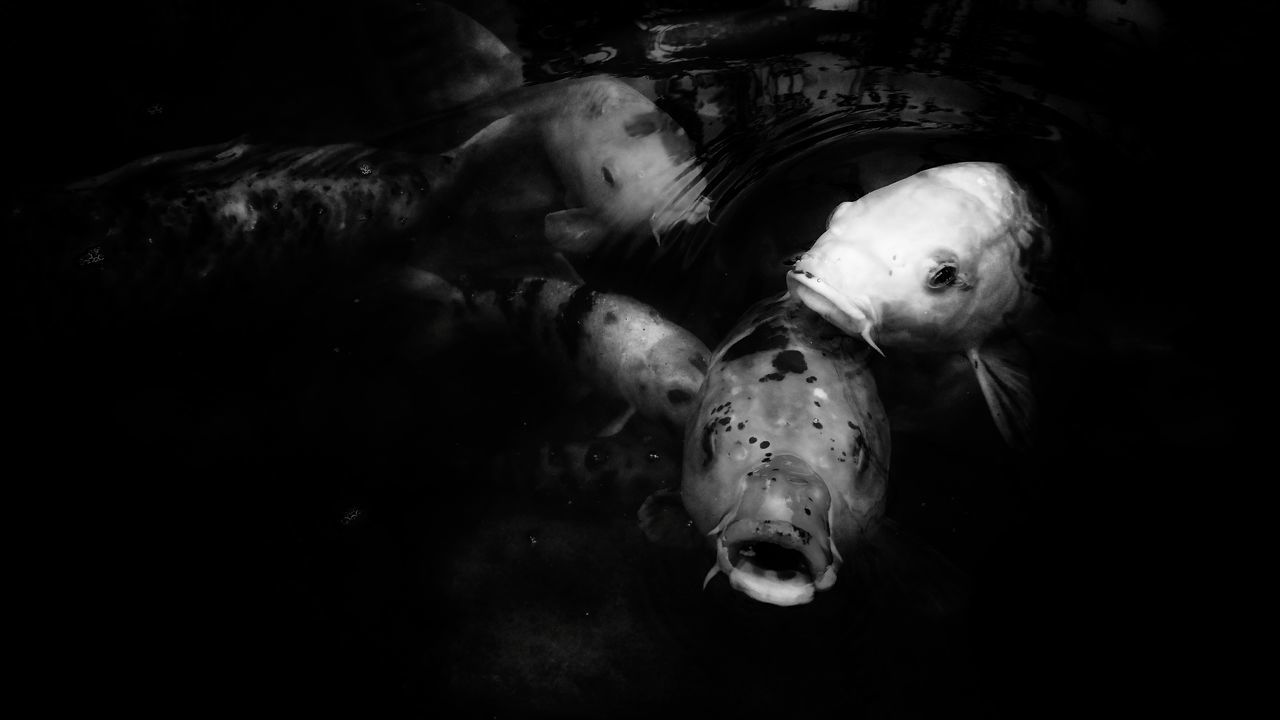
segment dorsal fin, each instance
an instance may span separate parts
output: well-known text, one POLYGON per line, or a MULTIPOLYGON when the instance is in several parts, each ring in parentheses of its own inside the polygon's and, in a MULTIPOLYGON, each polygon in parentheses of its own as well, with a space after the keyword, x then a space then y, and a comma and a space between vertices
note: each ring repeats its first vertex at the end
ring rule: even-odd
POLYGON ((522 58, 493 32, 466 13, 442 2, 378 2, 376 9, 365 14, 366 32, 377 69, 369 81, 374 83, 382 104, 393 109, 374 144, 422 152, 436 152, 456 145, 486 125, 510 111, 500 100, 523 86, 522 58))
POLYGON ((384 1, 370 4, 363 16, 369 49, 382 71, 377 77, 383 82, 379 88, 402 112, 402 118, 407 121, 469 104, 520 87, 523 79, 521 58, 490 30, 471 16, 443 2, 384 1))

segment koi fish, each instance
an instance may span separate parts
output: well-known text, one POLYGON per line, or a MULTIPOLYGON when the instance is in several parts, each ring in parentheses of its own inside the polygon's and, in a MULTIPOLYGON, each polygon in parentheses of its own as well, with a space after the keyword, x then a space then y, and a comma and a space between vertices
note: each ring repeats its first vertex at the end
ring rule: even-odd
POLYGON ((1010 445, 1022 446, 1030 436, 1034 407, 1029 375, 1013 332, 1023 326, 1038 306, 1038 275, 1049 258, 1050 242, 1041 208, 1025 187, 1018 183, 1003 165, 983 162, 964 162, 927 169, 835 208, 824 232, 787 274, 788 286, 800 301, 849 335, 860 336, 872 347, 931 352, 964 352, 969 359, 997 427, 1010 445))
MULTIPOLYGON (((543 226, 545 238, 561 251, 578 254, 590 253, 611 237, 663 237, 679 222, 693 224, 705 219, 710 208, 701 166, 687 132, 648 98, 618 78, 600 75, 527 86, 460 110, 462 124, 469 128, 478 119, 493 119, 473 137, 504 137, 512 149, 504 167, 509 175, 515 160, 535 170, 518 180, 518 186, 553 185, 561 190, 564 208, 546 211, 543 226)), ((380 144, 412 150, 430 149, 440 133, 436 128, 449 122, 433 118, 388 135, 380 144)))
POLYGON ((625 400, 625 410, 599 434, 604 436, 616 434, 636 412, 677 430, 684 429, 707 368, 708 349, 696 336, 662 317, 656 309, 625 296, 597 291, 587 285, 548 278, 494 279, 462 289, 427 271, 407 270, 403 282, 406 289, 421 297, 446 301, 455 322, 462 326, 495 329, 521 337, 543 360, 553 366, 569 369, 592 389, 625 400))
POLYGON ((890 440, 888 422, 866 361, 869 350, 857 340, 844 336, 788 293, 757 304, 715 352, 686 431, 681 492, 683 504, 698 531, 709 540, 717 556, 706 582, 719 573, 726 574, 732 587, 761 602, 784 606, 809 603, 818 591, 832 588, 843 560, 856 552, 876 519, 883 515, 889 465, 890 440))
POLYGON ((232 142, 150 156, 18 206, 7 219, 12 233, 32 235, 40 241, 15 246, 34 258, 21 266, 54 280, 42 289, 64 295, 78 282, 108 290, 120 300, 177 297, 223 282, 248 283, 270 277, 301 262, 335 267, 374 257, 404 260, 421 235, 439 228, 458 197, 474 184, 483 153, 501 153, 502 147, 481 141, 465 143, 447 155, 419 156, 354 144, 285 148, 232 142))

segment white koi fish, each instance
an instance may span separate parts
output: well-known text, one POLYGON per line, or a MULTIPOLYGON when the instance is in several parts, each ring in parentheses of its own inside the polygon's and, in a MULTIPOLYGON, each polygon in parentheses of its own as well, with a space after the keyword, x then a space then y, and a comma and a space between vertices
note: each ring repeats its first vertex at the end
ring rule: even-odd
POLYGON ((1023 325, 1038 305, 1036 271, 1047 261, 1051 245, 1041 210, 1034 198, 999 164, 967 161, 928 169, 836 207, 824 232, 787 275, 789 288, 803 303, 849 335, 859 336, 878 349, 965 353, 970 360, 997 427, 1011 446, 1028 442, 1034 411, 1029 379, 1012 332, 1023 325))

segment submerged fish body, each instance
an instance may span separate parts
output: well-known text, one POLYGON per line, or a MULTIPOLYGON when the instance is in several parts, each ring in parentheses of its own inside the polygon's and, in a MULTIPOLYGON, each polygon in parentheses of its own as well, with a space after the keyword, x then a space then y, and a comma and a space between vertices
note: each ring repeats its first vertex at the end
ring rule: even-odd
POLYGON ((420 297, 446 302, 456 322, 465 326, 488 327, 521 339, 545 362, 571 371, 591 388, 617 397, 626 402, 627 409, 603 434, 615 434, 635 411, 644 417, 666 423, 672 430, 685 427, 707 367, 708 349, 696 336, 666 319, 653 307, 622 295, 598 291, 585 284, 547 278, 495 279, 460 289, 432 273, 411 270, 406 273, 406 287, 420 297))
POLYGON ((699 532, 709 538, 717 557, 712 573, 724 572, 734 588, 759 601, 782 606, 811 602, 816 592, 833 587, 843 557, 853 553, 884 509, 890 446, 888 423, 860 342, 842 334, 788 294, 759 303, 715 352, 694 413, 686 429, 681 500, 699 532))
POLYGON ((9 220, 15 236, 29 236, 34 242, 20 244, 24 251, 39 257, 30 267, 43 267, 51 281, 44 290, 66 294, 85 274, 122 297, 152 298, 177 297, 228 278, 238 282, 265 278, 299 263, 320 262, 333 266, 386 251, 392 257, 404 256, 413 240, 458 187, 463 159, 425 158, 352 144, 284 149, 234 142, 148 157, 25 204, 9 220))
POLYGON ((558 169, 569 192, 606 228, 629 230, 638 228, 660 237, 679 221, 696 222, 705 218, 708 208, 704 182, 694 154, 694 146, 684 129, 646 97, 617 78, 598 76, 569 82, 541 102, 554 102, 554 111, 543 120, 541 130, 549 157, 558 169))
POLYGON ((308 256, 342 260, 391 245, 401 254, 429 264, 472 254, 500 257, 588 251, 617 234, 638 233, 645 237, 668 230, 678 220, 696 221, 706 213, 690 144, 679 126, 636 91, 612 78, 587 78, 543 91, 445 154, 408 152, 355 144, 284 148, 237 141, 145 157, 42 200, 48 212, 28 212, 16 224, 40 227, 30 232, 57 237, 58 245, 43 244, 37 251, 65 266, 90 266, 108 271, 115 285, 132 288, 163 282, 178 288, 220 275, 249 275, 308 256), (521 222, 529 216, 542 217, 548 245, 524 237, 521 222), (564 210, 555 188, 562 187, 574 207, 564 210))
MULTIPOLYGON (((705 219, 709 209, 705 180, 692 143, 684 129, 647 97, 618 78, 602 75, 556 81, 522 87, 466 109, 465 116, 490 120, 474 137, 501 136, 513 140, 511 152, 542 159, 548 164, 550 177, 536 178, 536 182, 554 182, 563 192, 563 208, 547 211, 543 230, 549 242, 570 253, 588 253, 608 240, 623 237, 659 238, 680 222, 695 223, 705 219)), ((416 137, 433 135, 438 120, 430 120, 419 128, 403 131, 391 144, 418 148, 416 137)))
POLYGON ((1037 274, 1049 258, 1050 243, 1041 209, 1029 192, 1001 164, 967 161, 928 169, 836 207, 825 231, 787 274, 788 287, 802 302, 843 331, 889 351, 962 352, 970 357, 997 425, 1010 444, 1020 444, 1029 433, 1032 401, 1026 374, 1007 341, 1007 331, 1018 329, 1038 306, 1037 274))

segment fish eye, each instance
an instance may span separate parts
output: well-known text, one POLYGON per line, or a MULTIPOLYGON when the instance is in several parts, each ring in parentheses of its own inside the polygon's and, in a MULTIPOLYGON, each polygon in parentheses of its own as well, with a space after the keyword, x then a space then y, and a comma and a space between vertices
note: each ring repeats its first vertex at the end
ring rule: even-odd
POLYGON ((602 176, 605 182, 612 187, 615 186, 615 180, 612 174, 608 168, 602 166, 601 170, 602 176))
POLYGON ((958 273, 957 266, 951 262, 945 262, 934 268, 930 273, 927 282, 928 287, 932 289, 939 289, 952 286, 958 281, 958 273))

